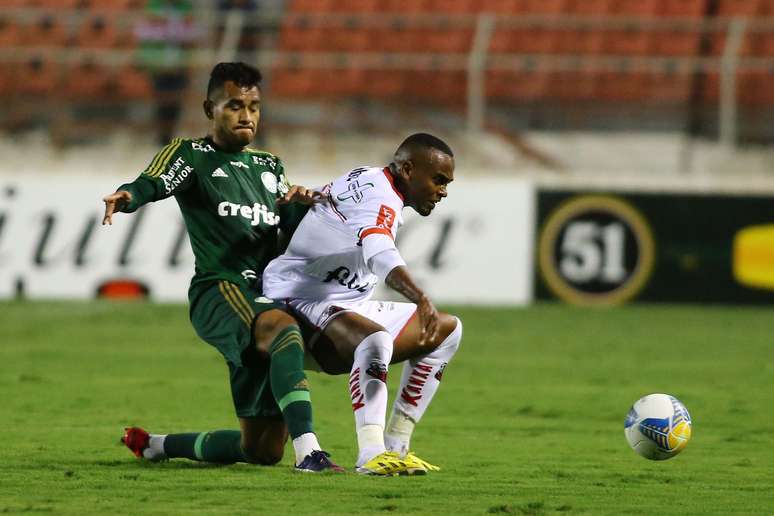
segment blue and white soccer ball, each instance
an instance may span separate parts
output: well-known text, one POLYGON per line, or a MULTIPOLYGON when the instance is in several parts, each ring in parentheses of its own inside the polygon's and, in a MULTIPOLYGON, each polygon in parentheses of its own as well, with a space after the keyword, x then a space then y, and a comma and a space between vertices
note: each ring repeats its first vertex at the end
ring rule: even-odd
POLYGON ((631 448, 640 455, 650 460, 664 460, 673 457, 682 451, 690 440, 692 432, 691 418, 685 406, 675 397, 665 394, 650 394, 636 401, 629 411, 624 424, 625 436, 631 448))

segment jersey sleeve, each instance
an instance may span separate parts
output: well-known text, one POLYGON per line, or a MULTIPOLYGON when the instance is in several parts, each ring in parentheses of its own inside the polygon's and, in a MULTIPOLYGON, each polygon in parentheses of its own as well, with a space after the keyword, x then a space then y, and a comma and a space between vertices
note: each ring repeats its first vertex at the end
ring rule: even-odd
POLYGON ((128 213, 135 211, 144 204, 160 200, 184 191, 189 188, 194 180, 194 170, 187 144, 183 139, 177 138, 158 152, 147 167, 134 182, 121 185, 118 189, 129 191, 132 195, 132 201, 121 210, 128 213))
POLYGON ((360 203, 350 204, 346 207, 341 206, 344 211, 343 216, 349 229, 354 233, 362 250, 365 263, 369 265, 372 257, 386 250, 397 250, 394 242, 398 225, 397 220, 401 207, 390 195, 375 195, 369 191, 360 203))

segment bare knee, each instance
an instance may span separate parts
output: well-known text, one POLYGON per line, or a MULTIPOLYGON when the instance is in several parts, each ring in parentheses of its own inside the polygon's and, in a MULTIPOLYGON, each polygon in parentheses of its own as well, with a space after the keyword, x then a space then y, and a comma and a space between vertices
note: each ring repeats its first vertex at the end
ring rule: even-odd
POLYGON ((267 353, 272 342, 280 332, 289 326, 297 324, 296 320, 289 314, 279 309, 273 309, 259 315, 255 322, 254 329, 255 342, 259 352, 267 353))
POLYGON ((433 348, 437 348, 442 343, 453 333, 459 324, 461 327, 461 321, 455 316, 440 311, 439 316, 439 328, 438 335, 432 344, 433 348))

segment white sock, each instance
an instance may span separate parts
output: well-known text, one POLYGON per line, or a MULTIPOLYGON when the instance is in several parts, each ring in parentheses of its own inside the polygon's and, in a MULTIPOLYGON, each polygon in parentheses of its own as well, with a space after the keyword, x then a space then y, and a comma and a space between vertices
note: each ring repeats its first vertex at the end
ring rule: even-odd
POLYGON ((428 407, 440 384, 444 369, 459 347, 462 336, 462 325, 458 318, 454 329, 436 349, 427 355, 409 360, 404 364, 401 381, 393 406, 389 424, 385 433, 385 440, 388 451, 394 451, 403 455, 408 452, 411 438, 415 424, 419 422, 428 407))
POLYGON ((304 459, 308 455, 313 451, 317 450, 321 450, 321 448, 315 434, 311 432, 307 432, 293 439, 292 442, 295 452, 295 464, 299 465, 304 459))
POLYGON ((358 439, 359 453, 356 465, 360 466, 375 456, 386 451, 383 435, 384 431, 388 394, 386 383, 387 367, 391 359, 393 348, 393 338, 385 331, 380 331, 367 336, 355 349, 353 366, 351 371, 349 385, 358 439))
POLYGON ((150 434, 148 446, 143 452, 143 457, 148 460, 154 461, 163 460, 167 458, 164 448, 164 442, 167 436, 166 434, 150 434))

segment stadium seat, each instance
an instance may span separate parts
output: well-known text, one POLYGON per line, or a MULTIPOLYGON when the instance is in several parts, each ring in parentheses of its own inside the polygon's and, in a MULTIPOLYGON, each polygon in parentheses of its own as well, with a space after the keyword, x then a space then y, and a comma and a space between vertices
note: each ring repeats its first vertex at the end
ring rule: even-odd
POLYGON ((543 98, 548 94, 550 83, 550 74, 540 71, 528 71, 492 70, 487 73, 486 80, 486 87, 487 95, 497 99, 523 103, 543 98))
POLYGON ((333 5, 332 10, 343 13, 369 13, 378 12, 379 8, 379 0, 335 0, 333 5))
POLYGON ((411 92, 412 77, 412 73, 400 70, 366 70, 362 77, 362 82, 360 92, 366 96, 384 99, 397 97, 411 92))
POLYGON ((19 67, 15 78, 21 86, 17 86, 17 95, 24 96, 44 95, 49 96, 57 91, 60 83, 59 78, 58 68, 56 64, 41 57, 34 57, 19 67))
POLYGON ((557 15, 565 12, 569 0, 522 0, 516 4, 516 14, 548 14, 557 15))
POLYGON ((597 75, 588 71, 581 70, 579 71, 562 71, 551 74, 550 79, 547 84, 546 93, 552 100, 565 101, 586 101, 595 99, 597 75))
POLYGON ((113 19, 109 17, 101 15, 97 15, 84 19, 80 27, 76 38, 78 46, 86 48, 108 48, 120 46, 121 42, 118 29, 113 19))
POLYGON ((110 73, 104 68, 89 60, 83 60, 74 68, 70 69, 65 81, 64 87, 67 97, 76 101, 90 101, 107 97, 108 93, 114 90, 111 88, 112 80, 110 73))
POLYGON ((91 9, 93 11, 117 11, 138 10, 143 8, 146 0, 89 0, 91 9))
POLYGON ((372 34, 373 40, 369 42, 369 47, 373 50, 378 50, 388 52, 397 52, 406 53, 423 51, 422 45, 425 29, 418 27, 400 25, 390 28, 375 30, 371 30, 372 34))
POLYGON ((596 55, 602 53, 605 44, 606 34, 602 31, 591 29, 568 29, 557 32, 556 41, 556 47, 557 53, 566 54, 596 55))
POLYGON ((639 29, 634 26, 623 30, 611 30, 606 32, 603 45, 603 53, 612 55, 635 56, 647 55, 650 51, 652 35, 649 31, 639 29))
POLYGON ((287 12, 298 13, 307 13, 328 12, 332 10, 334 6, 334 0, 292 0, 290 7, 287 12))
POLYGON ((134 100, 149 100, 153 98, 153 88, 149 76, 147 72, 133 65, 129 65, 118 69, 113 76, 113 82, 116 86, 119 96, 134 100))
POLYGON ((314 73, 307 70, 293 69, 276 69, 272 75, 271 82, 272 94, 278 97, 295 98, 302 98, 312 94, 317 78, 314 73))
POLYGON ((663 0, 659 11, 660 15, 668 17, 700 17, 703 15, 707 5, 707 0, 682 0, 678 1, 670 0, 663 0))
POLYGON ((302 27, 296 26, 286 26, 281 29, 280 43, 279 46, 282 50, 303 52, 306 51, 321 51, 325 49, 328 38, 328 31, 319 26, 306 26, 302 27))
POLYGON ((60 19, 52 14, 47 14, 37 19, 34 24, 23 29, 23 40, 26 46, 47 47, 52 47, 65 46, 70 40, 67 29, 60 19))
POLYGON ((760 0, 718 0, 717 15, 722 17, 739 16, 752 16, 757 15, 761 4, 760 0))
POLYGON ((671 30, 667 31, 661 30, 654 30, 651 35, 651 43, 650 50, 653 55, 666 56, 693 56, 697 55, 701 36, 699 32, 686 30, 681 31, 671 30))
MULTIPOLYGON (((656 16, 660 9, 660 0, 616 0, 612 5, 612 14, 620 16, 626 16, 647 17, 656 16)), ((676 0, 680 2, 684 0, 676 0)))
POLYGON ((479 3, 480 7, 480 11, 485 12, 508 15, 516 13, 518 10, 517 3, 521 0, 481 0, 479 3))
POLYGON ((693 77, 691 73, 685 72, 679 73, 659 73, 649 74, 647 84, 648 82, 649 101, 654 103, 671 104, 681 104, 687 102, 690 97, 693 77))
POLYGON ((380 3, 380 10, 384 12, 408 14, 415 13, 425 12, 429 10, 427 0, 385 0, 380 3))
POLYGON ((622 101, 626 102, 635 101, 644 101, 650 98, 650 94, 647 81, 649 75, 644 72, 627 71, 623 72, 600 72, 596 84, 596 90, 595 97, 601 100, 610 101, 622 101))
POLYGON ((611 12, 613 7, 613 0, 570 0, 566 5, 565 13, 569 14, 594 16, 605 15, 611 12))
POLYGON ((436 30, 424 31, 418 35, 419 38, 417 50, 424 52, 443 53, 468 53, 472 47, 473 29, 448 28, 450 29, 439 28, 436 30))
POLYGON ((450 14, 473 13, 478 10, 478 0, 427 0, 427 9, 430 11, 441 14, 450 14))
POLYGON ((562 47, 562 31, 551 29, 537 28, 515 29, 496 29, 491 40, 489 50, 494 53, 537 54, 557 53, 562 47))
POLYGON ((22 31, 19 25, 11 19, 0 17, 0 48, 16 47, 22 44, 22 31))

